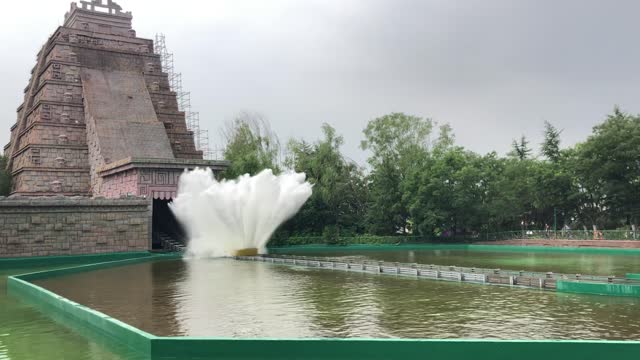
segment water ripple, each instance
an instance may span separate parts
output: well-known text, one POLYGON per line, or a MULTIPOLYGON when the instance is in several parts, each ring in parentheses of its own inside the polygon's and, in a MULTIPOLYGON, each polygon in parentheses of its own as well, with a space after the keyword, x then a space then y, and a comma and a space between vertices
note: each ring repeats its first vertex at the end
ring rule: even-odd
POLYGON ((366 338, 444 338, 539 339, 640 339, 640 323, 631 320, 640 318, 640 301, 636 299, 616 299, 604 297, 566 294, 535 290, 355 273, 226 260, 178 260, 138 264, 40 281, 41 285, 83 304, 88 305, 156 335, 175 336, 270 337, 306 338, 313 337, 366 338))

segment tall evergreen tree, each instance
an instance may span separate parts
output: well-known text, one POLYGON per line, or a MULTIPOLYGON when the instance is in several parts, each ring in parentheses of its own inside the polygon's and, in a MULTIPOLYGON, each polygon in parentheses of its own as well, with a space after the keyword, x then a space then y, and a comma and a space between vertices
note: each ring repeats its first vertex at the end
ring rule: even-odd
POLYGON ((531 155, 532 151, 529 146, 529 142, 523 134, 519 141, 513 140, 512 145, 512 150, 509 155, 516 158, 520 160, 525 160, 531 155))
POLYGON ((544 126, 544 139, 541 145, 541 153, 549 160, 556 163, 560 160, 560 135, 562 131, 553 126, 549 121, 545 121, 544 126))

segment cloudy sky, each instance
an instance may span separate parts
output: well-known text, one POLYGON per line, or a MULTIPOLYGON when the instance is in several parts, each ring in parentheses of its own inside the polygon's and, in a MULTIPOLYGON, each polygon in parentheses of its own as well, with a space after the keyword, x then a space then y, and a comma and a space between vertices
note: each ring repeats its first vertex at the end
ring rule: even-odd
MULTIPOLYGON (((284 142, 288 137, 318 138, 321 123, 330 122, 345 138, 344 152, 351 158, 363 164, 367 155, 358 149, 364 127, 370 119, 391 112, 403 112, 452 124, 459 144, 482 153, 490 151, 508 152, 511 140, 524 134, 538 144, 545 119, 563 130, 563 141, 567 145, 583 140, 616 104, 628 112, 640 113, 640 55, 637 20, 640 9, 639 1, 529 0, 184 0, 176 1, 118 0, 124 10, 132 11, 138 36, 152 38, 156 32, 164 32, 186 89, 191 90, 193 108, 201 113, 201 125, 211 131, 212 142, 219 142, 218 129, 242 110, 264 114, 284 142)), ((4 14, 0 29, 0 42, 3 46, 0 101, 0 144, 5 144, 39 47, 62 21, 70 0, 34 0, 3 3, 4 14)))

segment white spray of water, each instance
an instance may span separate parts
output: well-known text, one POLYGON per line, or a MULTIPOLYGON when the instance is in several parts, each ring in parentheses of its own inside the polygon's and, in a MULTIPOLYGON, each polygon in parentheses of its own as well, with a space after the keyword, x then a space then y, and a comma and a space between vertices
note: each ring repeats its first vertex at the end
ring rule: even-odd
POLYGON ((209 257, 228 256, 241 249, 257 248, 260 253, 265 253, 268 241, 279 225, 296 214, 312 193, 312 185, 305 181, 306 175, 302 173, 287 172, 277 176, 267 169, 254 176, 244 175, 235 180, 216 181, 210 169, 196 169, 184 173, 179 180, 178 195, 170 205, 171 210, 184 227, 188 237, 187 256, 198 257, 209 257))

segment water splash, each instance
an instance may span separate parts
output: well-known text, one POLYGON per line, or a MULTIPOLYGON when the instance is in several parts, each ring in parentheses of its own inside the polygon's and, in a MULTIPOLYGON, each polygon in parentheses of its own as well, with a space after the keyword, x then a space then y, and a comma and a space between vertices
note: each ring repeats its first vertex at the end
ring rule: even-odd
POLYGON ((305 181, 306 175, 302 173, 287 172, 276 176, 269 168, 254 176, 244 175, 235 180, 216 181, 210 169, 196 169, 185 173, 180 177, 177 197, 169 206, 184 227, 189 238, 187 249, 187 256, 198 257, 208 257, 229 256, 242 249, 256 248, 261 253, 265 253, 268 241, 279 225, 296 214, 312 193, 312 185, 305 181))

